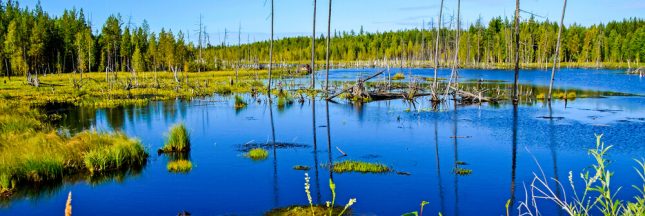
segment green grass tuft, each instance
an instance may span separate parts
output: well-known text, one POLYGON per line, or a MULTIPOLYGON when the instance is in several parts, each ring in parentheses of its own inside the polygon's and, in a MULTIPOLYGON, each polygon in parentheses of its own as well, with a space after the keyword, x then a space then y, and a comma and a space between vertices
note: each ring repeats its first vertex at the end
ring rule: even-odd
POLYGON ((473 171, 470 169, 462 168, 458 167, 453 170, 453 171, 456 175, 460 175, 463 176, 472 174, 473 171))
POLYGON ((268 152, 267 150, 260 148, 253 148, 255 149, 251 149, 247 154, 246 152, 246 157, 250 158, 253 160, 263 160, 267 158, 269 153, 268 152))
POLYGON ((247 102, 245 102, 243 98, 241 96, 237 95, 235 95, 235 103, 234 105, 235 109, 239 109, 243 108, 247 106, 247 102))
POLYGON ((358 161, 348 160, 346 161, 338 162, 334 163, 332 167, 332 171, 338 173, 352 172, 371 173, 383 173, 390 172, 391 168, 383 164, 377 163, 366 162, 358 161))
POLYGON ((192 170, 192 162, 191 162, 188 160, 175 160, 177 161, 172 161, 168 162, 167 166, 167 170, 170 172, 177 173, 187 173, 192 170))
POLYGON ((397 73, 390 79, 395 80, 401 80, 405 79, 405 75, 402 73, 397 73))
MULTIPOLYGON (((308 205, 304 206, 305 205, 295 205, 281 208, 277 208, 265 213, 264 216, 299 216, 304 215, 325 216, 329 216, 330 210, 328 207, 321 205, 314 205, 313 207, 308 205)), ((335 207, 332 212, 332 215, 339 215, 343 211, 343 207, 335 207)), ((350 210, 343 212, 343 215, 352 215, 351 211, 350 210)))
POLYGON ((190 151, 190 145, 189 134, 184 124, 180 123, 172 126, 169 132, 167 140, 164 146, 158 152, 165 153, 173 153, 186 152, 190 151))

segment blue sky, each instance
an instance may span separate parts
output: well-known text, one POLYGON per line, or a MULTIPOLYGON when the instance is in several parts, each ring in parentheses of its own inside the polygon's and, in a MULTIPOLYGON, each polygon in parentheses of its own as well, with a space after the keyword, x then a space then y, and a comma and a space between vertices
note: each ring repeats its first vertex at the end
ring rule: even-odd
MULTIPOLYGON (((153 31, 158 32, 162 27, 171 28, 175 33, 179 30, 190 33, 192 41, 196 38, 200 13, 208 31, 211 44, 220 43, 227 28, 228 33, 228 42, 237 42, 238 25, 242 25, 242 42, 267 39, 270 31, 270 0, 89 0, 41 0, 42 8, 53 16, 61 15, 64 9, 74 7, 84 9, 86 16, 91 17, 94 29, 99 29, 110 14, 120 13, 125 24, 130 20, 133 25, 140 25, 145 18, 153 31)), ((415 28, 421 28, 423 21, 429 22, 437 17, 440 0, 333 0, 332 30, 345 31, 353 30, 358 31, 362 25, 365 30, 371 32, 415 28)), ((576 23, 586 25, 632 17, 645 18, 645 0, 568 0, 565 24, 576 23)), ((313 0, 275 0, 276 15, 275 33, 279 37, 311 34, 313 0)), ((480 15, 486 23, 491 17, 500 16, 512 17, 515 7, 515 0, 462 0, 462 24, 473 23, 480 15)), ((563 4, 563 0, 521 0, 521 9, 546 17, 553 21, 559 19, 563 4)), ((317 36, 326 30, 326 19, 328 7, 328 0, 318 0, 317 36)), ((444 11, 446 17, 456 13, 456 0, 445 0, 444 11)), ((21 6, 33 8, 38 0, 19 0, 21 6)), ((530 14, 523 13, 526 19, 530 14)))

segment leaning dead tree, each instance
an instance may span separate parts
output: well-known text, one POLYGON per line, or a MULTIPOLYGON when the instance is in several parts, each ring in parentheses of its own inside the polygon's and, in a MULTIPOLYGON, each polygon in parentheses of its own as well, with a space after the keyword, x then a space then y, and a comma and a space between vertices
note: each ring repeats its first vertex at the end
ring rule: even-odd
POLYGON ((561 43, 561 34, 563 26, 563 22, 565 14, 567 1, 568 0, 564 0, 564 4, 558 32, 558 36, 557 41, 555 53, 552 70, 548 94, 548 101, 550 102, 552 98, 552 89, 554 81, 555 72, 558 60, 558 56, 561 43))
POLYGON ((436 33, 437 33, 435 44, 434 66, 434 77, 432 89, 432 101, 439 101, 438 97, 436 94, 437 88, 438 90, 437 75, 439 64, 439 46, 441 26, 441 22, 443 6, 444 1, 442 0, 441 0, 440 9, 438 17, 438 25, 436 33))
POLYGON ((331 100, 336 97, 346 92, 352 91, 352 95, 356 96, 361 97, 361 98, 366 96, 369 97, 369 95, 365 90, 365 82, 382 74, 386 71, 382 70, 370 76, 363 79, 358 79, 356 83, 356 84, 347 87, 343 89, 339 92, 333 95, 327 97, 327 100, 331 100))
POLYGON ((519 68, 519 47, 520 35, 519 31, 520 7, 520 0, 516 0, 515 21, 515 52, 515 54, 514 80, 513 91, 512 90, 513 97, 512 95, 513 104, 517 104, 518 100, 518 90, 519 68))

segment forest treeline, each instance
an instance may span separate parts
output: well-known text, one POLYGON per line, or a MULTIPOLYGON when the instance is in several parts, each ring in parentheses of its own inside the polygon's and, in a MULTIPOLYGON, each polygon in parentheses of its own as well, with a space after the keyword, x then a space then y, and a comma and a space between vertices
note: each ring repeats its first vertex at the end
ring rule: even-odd
MULTIPOLYGON (((21 8, 17 1, 7 1, 0 4, 0 64, 5 76, 50 73, 98 71, 200 71, 229 69, 237 67, 260 67, 269 60, 269 42, 265 41, 236 45, 232 43, 214 45, 206 43, 201 24, 197 44, 187 40, 184 33, 163 29, 157 33, 151 31, 146 21, 137 26, 126 23, 120 15, 111 15, 98 29, 94 29, 82 10, 65 10, 61 16, 51 16, 38 4, 33 9, 21 8)), ((604 63, 642 62, 645 57, 645 21, 639 17, 585 27, 574 23, 564 29, 560 57, 562 62, 579 62, 600 65, 604 63)), ((431 24, 428 28, 372 33, 362 31, 334 32, 331 44, 331 58, 333 62, 372 61, 406 63, 416 61, 430 61, 433 57, 435 31, 431 24)), ((485 23, 481 18, 460 32, 459 49, 459 62, 464 67, 479 67, 491 64, 510 64, 514 58, 512 48, 513 40, 512 23, 508 18, 497 17, 485 23)), ((554 53, 558 27, 557 23, 531 17, 522 21, 520 28, 520 61, 524 64, 535 64, 546 67, 554 53)), ((305 36, 286 38, 275 41, 274 57, 278 63, 306 63, 310 57, 311 38, 305 36)), ((440 58, 443 65, 449 65, 456 48, 454 22, 441 29, 440 58)), ((325 60, 325 41, 322 35, 316 39, 316 60, 325 60)))

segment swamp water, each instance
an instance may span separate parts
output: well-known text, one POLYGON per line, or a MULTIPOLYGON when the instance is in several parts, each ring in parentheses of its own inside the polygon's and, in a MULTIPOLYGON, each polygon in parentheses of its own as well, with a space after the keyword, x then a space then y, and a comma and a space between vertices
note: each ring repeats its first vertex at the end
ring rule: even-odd
MULTIPOLYGON (((506 200, 525 201, 525 189, 541 168, 545 175, 567 182, 568 172, 573 171, 576 182, 581 183, 578 174, 595 162, 586 152, 595 146, 595 134, 604 134, 603 142, 615 146, 609 151, 610 169, 615 172, 612 183, 615 188, 623 186, 617 198, 629 199, 638 193, 630 185, 643 183, 632 167, 638 166, 634 160, 645 157, 645 96, 617 96, 601 98, 581 98, 567 101, 555 100, 550 109, 543 103, 522 104, 515 108, 509 104, 456 106, 446 103, 439 112, 429 111, 430 103, 424 98, 417 99, 417 109, 401 100, 381 101, 358 105, 343 101, 328 104, 323 100, 297 102, 280 106, 268 106, 262 95, 259 102, 247 96, 248 107, 235 110, 233 96, 213 96, 185 101, 179 100, 150 103, 146 106, 105 109, 74 108, 58 111, 65 116, 60 125, 72 131, 91 129, 106 131, 118 130, 139 138, 152 154, 143 170, 90 183, 82 181, 60 185, 41 190, 33 189, 3 203, 0 215, 59 215, 63 213, 68 191, 73 191, 73 210, 75 215, 173 215, 185 210, 195 215, 259 215, 273 208, 308 204, 303 185, 305 171, 292 169, 297 165, 308 165, 313 202, 323 204, 332 197, 327 183, 331 177, 336 184, 337 204, 343 205, 351 198, 358 198, 352 212, 361 215, 399 215, 406 212, 417 211, 422 200, 429 201, 423 212, 432 216, 441 211, 445 215, 504 215, 506 200), (194 165, 187 174, 169 173, 166 168, 169 157, 153 153, 164 144, 165 134, 171 126, 179 122, 184 122, 191 134, 192 148, 188 158, 194 165), (331 173, 325 164, 349 159, 383 163, 393 168, 394 172, 383 174, 331 173), (244 157, 244 151, 253 146, 265 147, 269 152, 268 159, 257 161, 244 157), (471 175, 454 175, 456 167, 471 169, 471 175), (343 157, 336 147, 349 155, 343 157), (542 118, 550 115, 556 118, 542 118), (467 165, 457 165, 458 161, 467 165)), ((556 83, 557 87, 623 92, 641 95, 645 94, 645 79, 608 70, 572 70, 558 72, 556 83)), ((464 79, 511 80, 511 71, 463 70, 459 73, 464 79)), ((549 72, 535 70, 521 73, 522 83, 545 85, 549 72)), ((329 75, 335 80, 354 79, 357 70, 335 70, 329 75)), ((557 207, 541 202, 542 213, 552 215, 557 213, 557 207)), ((413 69, 412 74, 428 76, 433 71, 428 69, 413 69)), ((439 73, 446 77, 446 69, 439 73)))

